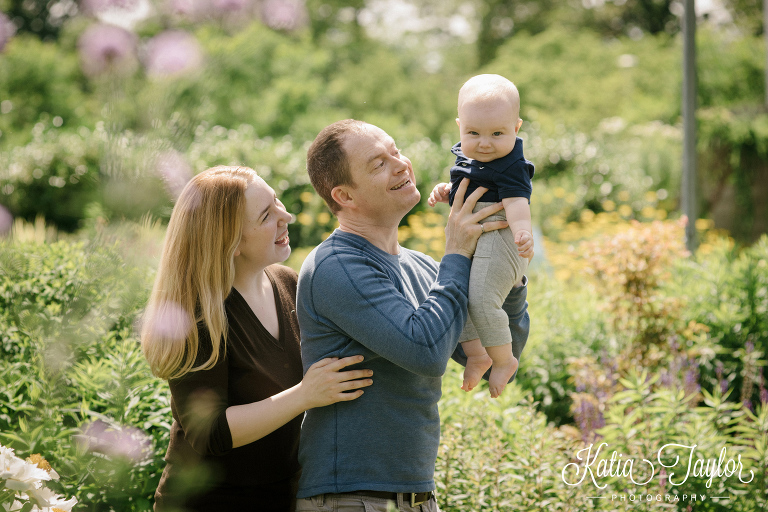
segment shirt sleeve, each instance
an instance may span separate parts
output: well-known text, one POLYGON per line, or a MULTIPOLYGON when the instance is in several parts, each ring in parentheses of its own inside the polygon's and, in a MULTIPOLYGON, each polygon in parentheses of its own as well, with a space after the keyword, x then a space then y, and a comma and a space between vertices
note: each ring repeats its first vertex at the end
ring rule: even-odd
MULTIPOLYGON (((509 319, 509 326, 512 337, 512 347, 513 355, 519 360, 527 342, 530 328, 530 318, 527 309, 528 305, 527 300, 527 277, 524 276, 524 281, 523 286, 513 288, 507 297, 502 307, 509 319)), ((466 366, 467 358, 461 345, 458 345, 451 358, 463 366, 466 366)), ((490 373, 489 369, 483 377, 483 379, 488 380, 490 373)), ((516 377, 517 371, 510 380, 510 383, 516 377)))
POLYGON ((493 176, 494 181, 501 199, 513 197, 524 197, 530 202, 532 191, 531 177, 533 173, 533 165, 526 160, 520 159, 502 172, 495 172, 493 176))
MULTIPOLYGON (((213 455, 223 455, 232 449, 232 439, 226 416, 228 405, 228 363, 223 349, 216 364, 211 369, 191 372, 177 379, 170 380, 169 385, 180 423, 186 439, 197 453, 208 456, 213 455)), ((205 362, 211 354, 211 343, 207 327, 198 325, 198 336, 199 349, 195 366, 205 362)))
POLYGON ((445 255, 438 268, 436 281, 431 287, 425 301, 416 308, 398 288, 385 269, 362 254, 356 255, 331 256, 321 263, 315 271, 312 282, 313 310, 322 317, 322 323, 332 322, 335 328, 380 356, 413 373, 437 378, 444 374, 448 359, 455 348, 467 317, 468 283, 471 261, 467 258, 458 254, 445 255))

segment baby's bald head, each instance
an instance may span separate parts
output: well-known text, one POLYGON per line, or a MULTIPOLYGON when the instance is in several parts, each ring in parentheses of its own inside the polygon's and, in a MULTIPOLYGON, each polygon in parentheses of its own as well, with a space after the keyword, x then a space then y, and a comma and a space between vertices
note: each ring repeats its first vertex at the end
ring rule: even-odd
POLYGON ((502 76, 494 74, 482 74, 470 78, 462 87, 459 92, 458 99, 458 112, 460 117, 463 108, 473 104, 486 104, 490 102, 506 102, 512 110, 515 119, 519 118, 520 99, 518 90, 512 82, 502 76))

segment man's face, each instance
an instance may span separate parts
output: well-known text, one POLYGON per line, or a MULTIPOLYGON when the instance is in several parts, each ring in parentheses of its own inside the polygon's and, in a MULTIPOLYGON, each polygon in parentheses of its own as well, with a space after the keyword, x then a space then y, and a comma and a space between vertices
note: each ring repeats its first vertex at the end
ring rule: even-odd
POLYGON ((360 134, 350 133, 342 143, 347 156, 354 185, 348 189, 354 201, 354 214, 385 224, 394 222, 396 226, 400 221, 420 200, 420 194, 415 184, 414 172, 410 160, 400 153, 393 139, 377 126, 370 125, 360 134))

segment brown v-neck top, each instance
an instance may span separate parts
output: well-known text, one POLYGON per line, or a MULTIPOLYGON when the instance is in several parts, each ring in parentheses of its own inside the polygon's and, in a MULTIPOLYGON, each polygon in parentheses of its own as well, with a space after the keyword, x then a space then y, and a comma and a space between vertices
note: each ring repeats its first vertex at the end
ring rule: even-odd
MULTIPOLYGON (((279 339, 275 339, 263 326, 243 297, 233 288, 225 303, 228 327, 226 352, 210 370, 191 372, 181 378, 169 381, 173 420, 170 443, 165 458, 167 465, 162 475, 155 497, 157 505, 178 503, 177 494, 189 496, 195 489, 180 489, 180 482, 186 481, 198 490, 207 486, 210 494, 217 496, 234 496, 294 477, 299 469, 297 455, 302 414, 264 438, 241 447, 232 448, 232 440, 225 412, 227 407, 261 401, 296 385, 302 378, 299 329, 295 304, 297 275, 291 268, 273 264, 265 270, 272 284, 279 322, 279 339)), ((212 347, 208 331, 204 326, 198 326, 200 348, 196 365, 208 359, 212 347)), ((240 510, 246 510, 254 503, 250 502, 240 510)))

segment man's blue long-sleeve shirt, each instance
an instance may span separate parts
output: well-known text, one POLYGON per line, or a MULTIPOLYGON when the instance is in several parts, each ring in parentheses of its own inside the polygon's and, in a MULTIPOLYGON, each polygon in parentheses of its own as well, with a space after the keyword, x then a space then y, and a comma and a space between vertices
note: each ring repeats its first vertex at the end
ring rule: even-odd
MULTIPOLYGON (((366 359, 356 367, 373 369, 373 384, 357 399, 307 411, 302 428, 299 458, 302 468, 298 497, 363 490, 398 492, 422 492, 434 490, 434 467, 439 443, 440 427, 437 403, 441 395, 441 378, 452 355, 460 361, 463 354, 456 350, 458 339, 467 318, 467 301, 470 260, 460 255, 446 255, 440 264, 420 253, 403 248, 398 255, 386 253, 359 236, 337 230, 307 257, 299 275, 297 310, 301 331, 304 370, 320 359, 362 354, 366 359)), ((517 324, 512 331, 521 351, 527 337, 526 288, 516 288, 507 301, 517 324)))

